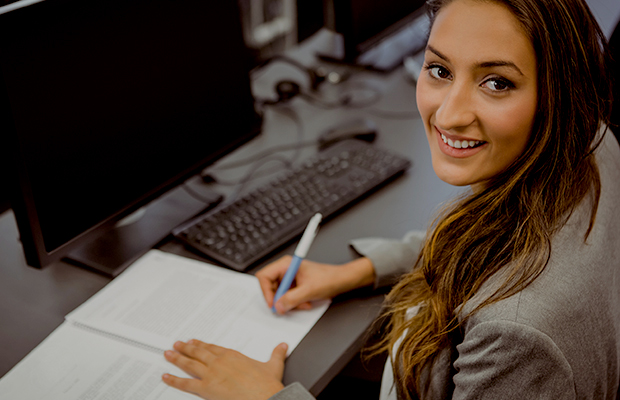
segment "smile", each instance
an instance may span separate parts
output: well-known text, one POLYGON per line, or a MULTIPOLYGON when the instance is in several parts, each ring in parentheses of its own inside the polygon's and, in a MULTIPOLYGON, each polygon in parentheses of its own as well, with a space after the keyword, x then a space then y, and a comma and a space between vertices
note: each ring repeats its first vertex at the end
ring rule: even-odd
POLYGON ((436 127, 434 127, 437 135, 437 141, 440 151, 444 154, 452 158, 462 159, 471 157, 487 148, 488 142, 479 140, 461 139, 457 139, 446 134, 441 131, 436 127))
POLYGON ((476 147, 480 145, 485 142, 469 140, 457 140, 453 141, 453 140, 448 138, 443 134, 441 134, 441 137, 444 143, 445 143, 451 147, 457 149, 461 149, 472 148, 476 147))

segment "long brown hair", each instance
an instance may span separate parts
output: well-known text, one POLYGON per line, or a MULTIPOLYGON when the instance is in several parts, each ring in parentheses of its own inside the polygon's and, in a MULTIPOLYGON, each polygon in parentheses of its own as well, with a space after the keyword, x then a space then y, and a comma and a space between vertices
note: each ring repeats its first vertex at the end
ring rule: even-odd
MULTIPOLYGON (((548 263, 553 235, 563 226, 577 205, 585 198, 591 198, 590 226, 584 236, 585 241, 594 223, 600 190, 600 179, 593 152, 600 141, 597 134, 601 124, 609 121, 610 99, 609 79, 606 75, 606 40, 584 0, 480 0, 500 3, 512 11, 533 44, 537 62, 538 102, 534 125, 526 150, 508 169, 494 177, 483 191, 462 196, 454 201, 433 223, 415 268, 394 287, 388 296, 386 316, 388 323, 383 341, 374 348, 390 352, 398 392, 402 398, 410 399, 424 395, 429 390, 424 379, 441 351, 453 344, 452 338, 467 317, 484 307, 521 291, 540 275, 548 263), (472 298, 489 278, 500 270, 504 271, 502 284, 494 293, 465 315, 459 307, 472 298), (418 314, 410 318, 406 311, 421 304, 418 314), (395 355, 391 353, 398 341, 402 340, 395 355)), ((428 0, 431 23, 442 7, 454 0, 428 0)))

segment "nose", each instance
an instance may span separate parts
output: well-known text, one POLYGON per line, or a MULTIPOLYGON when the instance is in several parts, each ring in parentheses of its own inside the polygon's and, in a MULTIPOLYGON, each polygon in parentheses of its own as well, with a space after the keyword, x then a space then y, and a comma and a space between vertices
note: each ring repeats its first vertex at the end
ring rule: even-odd
POLYGON ((473 94, 469 87, 466 83, 453 82, 446 90, 445 94, 435 114, 436 124, 442 129, 447 130, 464 128, 474 123, 477 118, 474 111, 473 94))

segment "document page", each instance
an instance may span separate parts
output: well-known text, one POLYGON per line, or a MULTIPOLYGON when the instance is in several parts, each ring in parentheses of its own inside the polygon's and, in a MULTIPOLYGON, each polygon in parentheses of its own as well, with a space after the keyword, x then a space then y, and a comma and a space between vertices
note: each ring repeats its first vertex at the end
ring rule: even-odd
POLYGON ((66 320, 163 350, 170 349, 176 340, 186 341, 193 338, 237 350, 250 357, 262 361, 268 360, 274 347, 281 342, 286 342, 291 352, 327 309, 329 302, 324 302, 307 311, 296 311, 280 316, 274 314, 266 305, 257 279, 253 276, 152 249, 98 293, 67 316, 66 320))
POLYGON ((110 340, 95 333, 89 332, 65 322, 50 335, 0 380, 0 399, 90 400, 114 400, 121 399, 144 400, 189 400, 197 397, 169 387, 161 381, 161 375, 167 372, 178 376, 189 377, 184 372, 164 360, 163 354, 159 354, 117 341, 110 340))

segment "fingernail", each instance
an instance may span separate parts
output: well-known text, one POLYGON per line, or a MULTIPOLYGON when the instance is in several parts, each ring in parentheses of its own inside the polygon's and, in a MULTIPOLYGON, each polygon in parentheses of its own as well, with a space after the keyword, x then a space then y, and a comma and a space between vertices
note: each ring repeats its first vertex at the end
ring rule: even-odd
POLYGON ((173 356, 174 352, 170 350, 168 350, 164 352, 164 354, 166 357, 170 357, 173 356))

